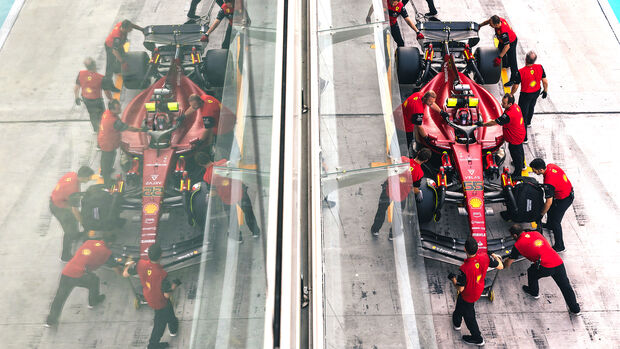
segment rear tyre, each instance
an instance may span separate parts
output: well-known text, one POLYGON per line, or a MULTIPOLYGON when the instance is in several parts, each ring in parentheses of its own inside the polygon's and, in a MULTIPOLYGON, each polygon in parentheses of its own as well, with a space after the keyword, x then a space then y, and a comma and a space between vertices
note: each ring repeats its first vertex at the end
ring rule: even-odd
POLYGON ((125 55, 124 59, 127 64, 127 69, 122 72, 124 87, 128 89, 143 89, 147 83, 145 79, 148 67, 149 55, 145 52, 129 52, 125 55))
POLYGON ((398 47, 395 56, 399 84, 415 84, 419 77, 421 70, 420 50, 416 47, 398 47))
POLYGON ((422 202, 416 202, 419 223, 425 223, 431 221, 433 218, 435 211, 437 196, 435 190, 428 185, 425 178, 423 179, 420 188, 423 194, 423 198, 422 202))
POLYGON ((215 87, 223 87, 225 79, 226 71, 226 67, 228 55, 228 50, 224 49, 213 49, 207 51, 205 58, 205 79, 209 82, 210 86, 215 87))
POLYGON ((501 66, 495 66, 494 63, 495 58, 498 57, 498 52, 496 48, 484 47, 477 49, 475 53, 476 61, 478 69, 484 81, 477 83, 490 84, 494 84, 498 83, 501 77, 501 66))

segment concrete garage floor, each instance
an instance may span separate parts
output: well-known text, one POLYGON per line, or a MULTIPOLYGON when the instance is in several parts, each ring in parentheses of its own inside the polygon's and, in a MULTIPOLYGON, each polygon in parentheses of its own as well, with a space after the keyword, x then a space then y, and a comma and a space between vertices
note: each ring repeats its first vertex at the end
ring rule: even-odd
MULTIPOLYGON (((0 53, 0 183, 5 183, 0 201, 0 278, 5 295, 0 303, 0 346, 6 348, 108 348, 145 347, 152 325, 151 309, 133 310, 133 297, 124 280, 107 270, 98 271, 107 300, 99 309, 86 309, 86 290, 76 289, 67 301, 57 331, 42 327, 63 266, 59 260, 62 230, 48 210, 48 197, 60 175, 88 162, 97 168, 99 160, 86 109, 73 107, 72 85, 86 55, 94 56, 102 72, 106 60, 102 44, 113 24, 127 17, 140 25, 184 22, 189 1, 161 1, 101 2, 28 0, 0 53)), ((596 0, 585 0, 570 2, 437 0, 436 4, 443 20, 483 20, 495 13, 508 19, 519 37, 519 61, 529 49, 535 49, 550 81, 549 99, 539 101, 526 154, 528 161, 537 155, 564 168, 575 186, 576 200, 563 221, 567 251, 562 255, 584 316, 569 317, 559 291, 549 278, 541 282, 542 297, 536 301, 524 297, 520 289, 528 263, 522 261, 500 275, 493 304, 482 298, 477 305, 478 321, 489 348, 613 348, 620 344, 620 293, 614 285, 620 274, 614 264, 620 245, 618 235, 620 186, 615 185, 618 166, 614 161, 613 144, 620 125, 616 115, 620 112, 620 66, 616 61, 620 46, 596 0)), ((335 241, 340 229, 331 230, 333 247, 328 252, 340 265, 333 264, 326 281, 341 283, 326 296, 339 295, 327 324, 341 327, 338 337, 326 338, 333 348, 406 348, 406 338, 403 334, 402 297, 397 280, 393 244, 387 241, 387 222, 382 229, 380 240, 369 249, 369 229, 379 193, 379 180, 338 194, 356 205, 344 206, 333 221, 340 221, 346 234, 335 241), (340 311, 353 313, 341 322, 340 311)), ((421 267, 426 273, 425 287, 418 289, 411 286, 414 296, 425 291, 430 299, 430 309, 414 304, 419 325, 425 317, 435 327, 417 331, 443 349, 464 347, 449 321, 455 295, 444 275, 455 267, 427 260, 421 265, 416 257, 409 255, 406 266, 412 286, 421 267)), ((197 268, 191 268, 178 275, 185 282, 177 294, 175 311, 181 322, 180 335, 171 341, 172 347, 187 348, 193 314, 197 268)), ((364 139, 339 134, 339 158, 359 162, 382 161, 383 137, 364 139)), ((351 131, 363 132, 363 127, 383 127, 374 118, 354 118, 336 120, 351 131)), ((481 45, 491 45, 492 30, 486 26, 481 33, 481 45)), ((209 45, 216 47, 226 26, 220 25, 209 45)), ((413 33, 401 24, 408 46, 414 45, 413 33)), ((132 47, 141 47, 141 33, 130 34, 132 47)), ((342 2, 340 13, 346 14, 350 4, 342 2)), ((416 0, 415 4, 426 11, 425 2, 416 0)), ((368 114, 381 111, 363 107, 368 114)), ((357 109, 348 112, 354 115, 363 114, 357 109)), ((365 17, 367 4, 359 12, 365 17)))

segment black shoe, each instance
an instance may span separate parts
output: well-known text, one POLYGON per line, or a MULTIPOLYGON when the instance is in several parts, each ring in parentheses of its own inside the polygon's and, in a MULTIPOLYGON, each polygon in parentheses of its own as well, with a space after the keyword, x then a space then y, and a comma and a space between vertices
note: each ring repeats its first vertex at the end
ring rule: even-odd
POLYGON ((527 144, 528 143, 528 139, 526 137, 523 142, 523 144, 527 144))
POLYGON ((260 237, 260 230, 255 233, 252 233, 252 237, 257 239, 258 238, 260 237))
POLYGON ((573 311, 569 309, 569 313, 574 316, 581 316, 582 314, 580 310, 579 310, 576 312, 573 311))
POLYGON ((506 87, 512 87, 514 85, 514 81, 511 80, 509 81, 502 86, 506 87))
POLYGON ((436 11, 431 11, 427 13, 426 12, 425 16, 435 16, 439 13, 436 11))
POLYGON ((560 247, 554 245, 553 247, 552 245, 553 250, 554 250, 558 253, 562 253, 566 251, 566 248, 564 246, 560 247))
POLYGON ((372 231, 371 229, 371 233, 374 237, 378 237, 379 235, 379 231, 372 231))
POLYGON ((456 331, 460 331, 461 329, 461 325, 457 326, 453 324, 453 329, 456 331))
POLYGON ((188 18, 193 19, 198 19, 201 17, 194 14, 189 14, 188 12, 187 16, 188 18))
POLYGON ((483 346, 485 343, 484 339, 482 337, 479 339, 474 339, 474 337, 470 335, 464 335, 463 334, 462 339, 465 343, 474 345, 479 346, 483 346))
POLYGON ((539 299, 541 295, 532 293, 529 287, 525 285, 523 285, 522 288, 525 293, 529 295, 535 299, 539 299))
POLYGON ((390 230, 388 238, 389 241, 393 241, 393 237, 392 230, 390 230))
POLYGON ((66 263, 71 260, 72 257, 71 256, 67 257, 68 256, 62 256, 60 259, 62 260, 60 261, 66 263))
POLYGON ((90 309, 92 309, 96 306, 100 304, 104 301, 106 297, 105 294, 100 294, 97 298, 94 304, 89 304, 88 307, 90 309))
POLYGON ((49 328, 51 328, 57 326, 57 322, 56 321, 52 321, 48 320, 44 323, 44 327, 49 328))

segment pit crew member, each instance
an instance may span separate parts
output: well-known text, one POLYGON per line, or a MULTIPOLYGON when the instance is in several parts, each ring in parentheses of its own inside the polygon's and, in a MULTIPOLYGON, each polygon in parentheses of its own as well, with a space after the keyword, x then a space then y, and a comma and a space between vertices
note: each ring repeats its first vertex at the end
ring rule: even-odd
POLYGON ((553 249, 558 252, 565 252, 561 222, 566 211, 572 204, 574 200, 574 191, 571 183, 564 171, 558 166, 554 164, 545 164, 544 160, 537 158, 530 162, 530 166, 535 174, 544 176, 543 185, 546 200, 541 215, 547 214, 547 220, 543 227, 550 229, 554 235, 554 242, 553 249))
POLYGON ((86 70, 81 70, 78 74, 74 88, 75 104, 79 106, 83 100, 88 112, 94 132, 98 132, 101 115, 104 111, 105 107, 102 96, 102 89, 108 100, 112 99, 112 92, 121 92, 112 84, 110 79, 104 79, 104 76, 97 72, 96 62, 92 58, 88 57, 84 62, 86 70))
MULTIPOLYGON (((374 237, 378 237, 380 229, 385 219, 386 212, 391 202, 399 203, 403 209, 412 187, 414 191, 416 201, 421 202, 423 199, 423 195, 420 189, 421 183, 424 173, 421 165, 430 160, 432 153, 428 148, 424 148, 419 151, 414 159, 410 159, 404 156, 401 157, 401 161, 410 164, 410 171, 406 171, 398 175, 389 176, 383 184, 377 209, 371 229, 371 233, 374 237)), ((392 240, 392 228, 387 239, 392 240)))
POLYGON ((72 256, 72 243, 79 238, 78 223, 80 217, 78 209, 70 204, 69 199, 71 195, 80 191, 80 184, 85 183, 89 181, 94 172, 90 167, 82 166, 77 173, 73 172, 66 173, 58 182, 51 194, 49 207, 51 212, 60 223, 64 233, 62 246, 61 261, 68 262, 72 256))
POLYGON ((514 170, 511 176, 514 178, 520 176, 523 168, 525 159, 524 155, 523 142, 526 134, 524 121, 520 107, 514 103, 515 100, 513 95, 506 93, 502 99, 502 107, 505 109, 503 114, 495 120, 488 121, 484 123, 481 120, 476 123, 479 126, 484 127, 497 125, 501 125, 503 129, 503 135, 505 140, 508 144, 508 148, 513 162, 514 170))
POLYGON ((221 8, 216 17, 216 19, 213 23, 209 28, 206 34, 208 43, 208 37, 218 26, 224 19, 228 19, 228 26, 226 30, 225 37, 222 43, 222 48, 227 49, 229 48, 232 30, 232 24, 234 13, 234 5, 233 1, 227 0, 220 4, 220 8, 221 8))
POLYGON ((478 242, 471 236, 467 238, 464 246, 467 257, 459 269, 459 276, 449 273, 448 278, 453 284, 459 293, 457 299, 455 309, 452 315, 452 320, 453 328, 458 331, 461 329, 461 323, 463 319, 471 335, 463 335, 462 338, 466 343, 482 346, 485 342, 482 336, 476 320, 475 309, 475 303, 480 297, 485 287, 485 279, 488 267, 499 269, 503 269, 503 264, 501 258, 497 255, 478 254, 478 242))
POLYGON ((409 150, 414 137, 419 144, 422 139, 427 139, 428 135, 422 125, 425 108, 427 105, 434 111, 440 114, 444 119, 450 116, 438 106, 435 102, 437 94, 432 90, 430 90, 425 93, 417 92, 408 97, 402 105, 402 110, 407 142, 409 150))
MULTIPOLYGON (((514 95, 522 83, 518 104, 522 110, 526 128, 530 126, 538 96, 542 96, 543 99, 547 98, 548 83, 544 69, 541 65, 535 63, 537 56, 534 51, 529 51, 526 56, 525 61, 526 64, 523 68, 519 69, 514 82, 516 83, 512 86, 511 93, 514 95), (543 90, 541 95, 541 83, 543 90)), ((527 129, 524 143, 527 143, 527 129)))
POLYGON ((128 33, 135 29, 142 31, 145 29, 137 25, 126 19, 121 22, 117 23, 106 39, 104 45, 106 52, 106 68, 105 77, 111 79, 113 73, 118 72, 118 67, 119 65, 126 67, 124 57, 125 52, 123 47, 127 39, 128 33))
MULTIPOLYGON (((397 20, 399 16, 402 16, 406 23, 415 31, 417 35, 417 39, 424 39, 424 36, 418 29, 410 18, 407 12, 404 8, 405 4, 397 0, 387 0, 386 7, 389 16, 390 28, 392 36, 398 47, 402 47, 405 46, 404 40, 403 40, 397 20)), ((366 23, 371 23, 371 16, 374 10, 373 6, 371 6, 367 15, 366 19, 366 23)))
POLYGON ((494 64, 498 66, 500 65, 504 56, 506 56, 508 65, 510 66, 511 74, 509 81, 504 84, 505 87, 509 87, 513 85, 518 70, 516 52, 518 41, 516 34, 506 20, 496 15, 495 15, 478 25, 482 27, 488 24, 495 30, 496 36, 499 41, 499 50, 498 57, 495 58, 494 64))
POLYGON ((540 298, 538 280, 544 277, 551 276, 560 289, 571 314, 576 315, 581 315, 580 310, 580 305, 576 302, 576 297, 566 273, 566 270, 562 260, 558 253, 552 249, 548 241, 538 231, 525 231, 518 225, 516 224, 510 227, 510 233, 516 241, 512 250, 508 257, 504 260, 504 264, 507 269, 521 254, 533 263, 528 269, 528 285, 522 285, 523 291, 536 299, 540 298))

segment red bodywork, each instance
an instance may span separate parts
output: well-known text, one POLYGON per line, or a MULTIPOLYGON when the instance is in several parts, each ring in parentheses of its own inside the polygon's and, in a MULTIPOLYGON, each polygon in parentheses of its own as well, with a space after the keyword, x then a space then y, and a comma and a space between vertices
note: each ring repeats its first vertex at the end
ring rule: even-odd
MULTIPOLYGON (((425 108, 423 126, 430 138, 428 146, 436 151, 447 151, 451 161, 455 166, 463 185, 464 203, 468 213, 471 236, 478 242, 480 253, 486 255, 487 249, 485 208, 484 201, 484 183, 483 158, 488 151, 495 152, 503 143, 502 128, 498 126, 477 128, 474 132, 477 142, 468 145, 455 142, 455 129, 448 125, 439 114, 429 108, 425 108)), ((436 103, 440 106, 444 106, 448 98, 459 93, 454 91, 455 79, 461 84, 468 84, 473 92, 473 97, 478 98, 478 106, 467 108, 471 113, 474 123, 481 118, 484 122, 495 119, 501 115, 503 110, 497 99, 467 76, 457 71, 455 67, 451 56, 446 56, 441 71, 421 89, 422 94, 432 89, 437 95, 436 103)), ((443 108, 453 117, 457 112, 456 108, 443 108)))
MULTIPOLYGON (((122 139, 122 147, 124 151, 142 159, 142 216, 140 246, 140 258, 147 258, 146 249, 156 241, 167 179, 170 174, 176 167, 179 156, 192 150, 203 138, 207 131, 204 127, 201 116, 196 112, 186 116, 182 126, 173 132, 171 138, 171 146, 164 149, 155 149, 149 148, 150 136, 145 132, 136 133, 132 132, 123 132, 122 139)), ((178 69, 176 64, 172 64, 167 76, 160 79, 136 96, 127 106, 122 117, 122 121, 132 126, 140 128, 148 114, 145 108, 145 103, 150 102, 155 89, 162 88, 167 81, 167 87, 171 89, 174 99, 179 105, 178 112, 170 112, 170 116, 176 118, 181 112, 189 107, 188 98, 191 94, 204 95, 204 92, 178 69)), ((225 122, 218 124, 220 131, 230 131, 235 122, 231 112, 226 112, 225 122)), ((189 190, 186 185, 182 189, 189 190)))

